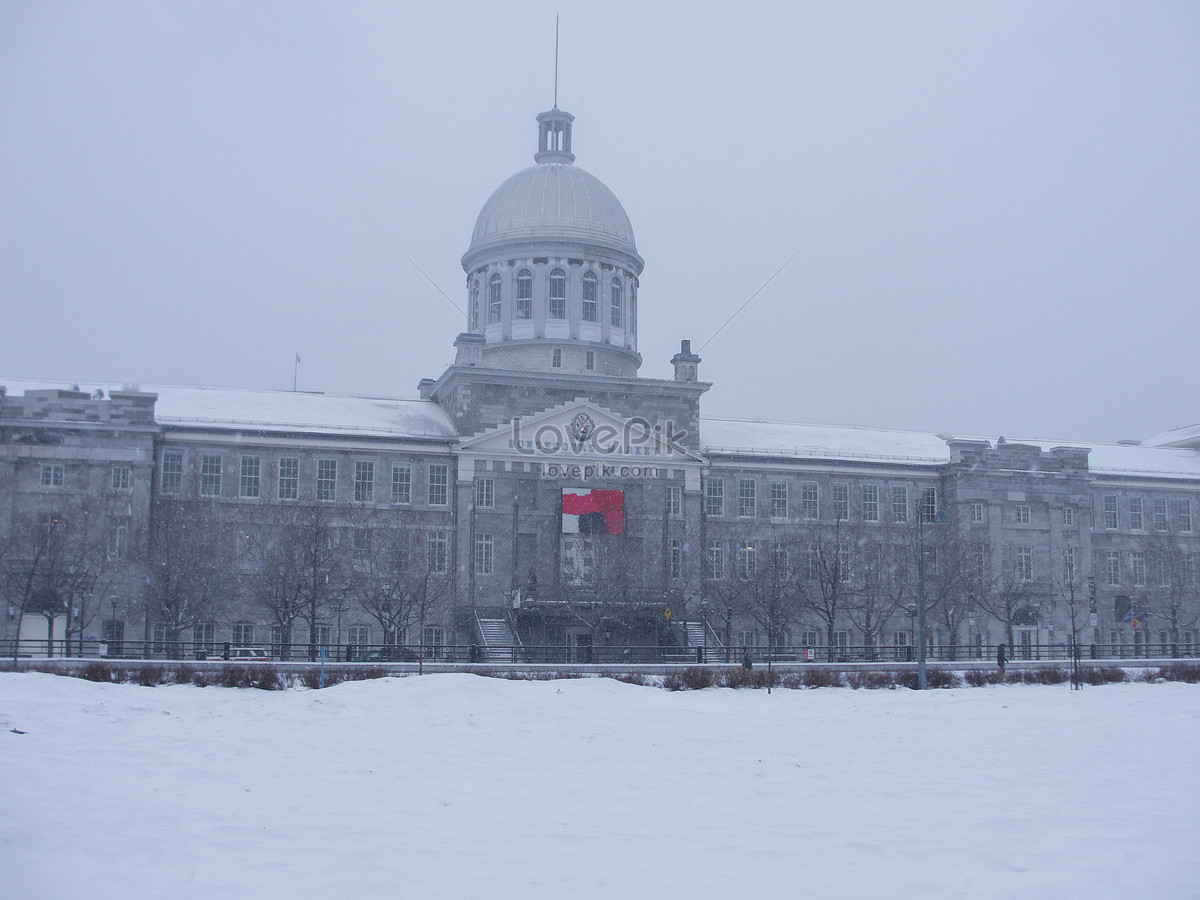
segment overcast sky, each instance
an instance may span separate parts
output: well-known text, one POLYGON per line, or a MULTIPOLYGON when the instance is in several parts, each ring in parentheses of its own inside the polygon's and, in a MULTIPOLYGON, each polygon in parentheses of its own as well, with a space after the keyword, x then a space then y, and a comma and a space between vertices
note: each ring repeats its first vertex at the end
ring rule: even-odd
POLYGON ((642 375, 667 378, 681 337, 701 348, 705 415, 1091 441, 1139 438, 1200 420, 1200 3, 1174 3, 376 3, 57 3, 10 0, 0 6, 0 376, 291 389, 294 352, 300 351, 300 389, 415 397, 417 381, 451 363, 465 295, 464 254, 479 209, 502 180, 533 162, 537 113, 553 105, 554 12, 562 12, 559 106, 575 114, 575 162, 609 185, 627 208, 645 264, 639 302, 642 375), (790 257, 791 261, 732 322, 726 322, 790 257))

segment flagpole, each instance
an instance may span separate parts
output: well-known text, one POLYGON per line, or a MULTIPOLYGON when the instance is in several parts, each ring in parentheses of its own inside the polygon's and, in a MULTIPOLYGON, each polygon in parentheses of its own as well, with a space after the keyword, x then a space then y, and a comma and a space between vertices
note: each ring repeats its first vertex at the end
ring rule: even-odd
POLYGON ((297 392, 298 366, 301 361, 301 357, 296 351, 294 363, 293 384, 293 392, 297 392))

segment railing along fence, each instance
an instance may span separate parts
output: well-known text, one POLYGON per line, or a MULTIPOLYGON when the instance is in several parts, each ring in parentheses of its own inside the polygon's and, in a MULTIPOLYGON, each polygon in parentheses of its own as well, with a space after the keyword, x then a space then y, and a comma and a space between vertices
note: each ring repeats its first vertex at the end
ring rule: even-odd
MULTIPOLYGON (((916 663, 918 649, 912 645, 879 647, 863 646, 741 647, 632 645, 520 645, 489 647, 487 663, 478 644, 330 645, 299 643, 253 645, 266 653, 261 658, 238 653, 239 648, 225 643, 144 641, 10 640, 0 641, 0 659, 94 659, 216 662, 262 662, 417 663, 572 665, 720 664, 735 665, 795 664, 916 663)), ((1146 642, 1135 644, 1030 644, 1004 648, 1008 663, 1027 661, 1114 660, 1119 661, 1200 659, 1200 644, 1146 642)), ((927 662, 938 664, 996 662, 999 646, 993 645, 934 645, 927 650, 927 662)))

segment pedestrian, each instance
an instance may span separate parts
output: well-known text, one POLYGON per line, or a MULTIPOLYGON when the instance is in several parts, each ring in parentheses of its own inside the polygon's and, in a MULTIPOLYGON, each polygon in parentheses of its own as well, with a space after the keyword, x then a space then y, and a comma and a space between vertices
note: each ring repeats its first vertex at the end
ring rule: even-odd
POLYGON ((1006 650, 1006 645, 1002 643, 997 646, 997 664, 1002 678, 1005 674, 1005 669, 1007 661, 1006 650))
POLYGON ((753 666, 750 654, 748 648, 744 652, 742 663, 743 670, 752 670, 753 666))

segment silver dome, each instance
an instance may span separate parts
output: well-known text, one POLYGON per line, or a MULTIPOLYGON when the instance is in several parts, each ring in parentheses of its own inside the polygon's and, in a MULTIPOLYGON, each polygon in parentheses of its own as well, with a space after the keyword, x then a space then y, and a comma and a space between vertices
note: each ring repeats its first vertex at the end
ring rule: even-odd
POLYGON ((468 256, 483 248, 514 241, 547 240, 595 244, 636 255, 637 251, 630 220, 614 193, 598 179, 577 167, 566 162, 543 162, 520 171, 502 184, 485 203, 475 225, 468 256))

